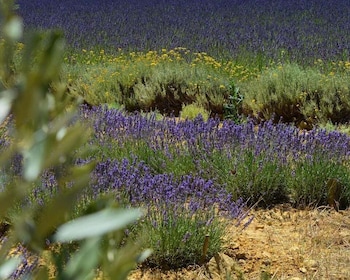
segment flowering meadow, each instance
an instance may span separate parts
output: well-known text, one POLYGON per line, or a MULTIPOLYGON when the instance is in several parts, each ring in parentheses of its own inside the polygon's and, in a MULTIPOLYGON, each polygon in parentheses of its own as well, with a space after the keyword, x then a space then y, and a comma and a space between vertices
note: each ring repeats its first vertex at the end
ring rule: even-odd
POLYGON ((349 6, 347 0, 334 1, 300 0, 294 1, 272 0, 253 1, 226 0, 212 1, 179 0, 163 1, 148 0, 116 1, 107 0, 95 1, 54 1, 46 0, 26 1, 18 0, 20 14, 23 18, 27 28, 59 28, 64 30, 69 46, 77 50, 99 47, 112 53, 119 48, 128 51, 140 51, 159 50, 163 48, 172 49, 176 47, 185 47, 194 51, 206 52, 217 57, 228 56, 237 59, 247 56, 254 59, 291 60, 303 63, 312 63, 317 59, 328 60, 343 60, 349 57, 349 6))
MULTIPOLYGON (((338 211, 347 208, 350 202, 350 137, 347 129, 350 116, 350 28, 349 23, 350 6, 347 0, 336 1, 228 0, 115 1, 109 0, 89 1, 17 0, 16 12, 24 19, 24 38, 13 41, 13 60, 8 63, 4 56, 0 62, 11 66, 0 68, 0 92, 22 92, 2 104, 14 106, 5 114, 0 114, 0 150, 4 157, 0 170, 0 194, 5 195, 8 189, 24 178, 28 191, 18 190, 13 206, 0 206, 1 221, 0 228, 1 245, 6 243, 13 227, 19 245, 11 253, 21 256, 18 265, 8 276, 12 279, 21 279, 43 267, 56 267, 56 279, 78 279, 83 256, 100 256, 90 262, 93 274, 86 268, 85 275, 124 275, 130 270, 119 257, 124 255, 141 266, 170 269, 203 264, 224 250, 227 227, 233 223, 240 229, 247 228, 254 217, 248 212, 251 207, 271 207, 284 203, 300 208, 330 205, 338 211), (86 243, 58 237, 62 223, 98 213, 105 215, 119 207, 131 211, 142 208, 142 215, 134 215, 113 234, 102 230, 100 239, 87 239, 86 243), (60 253, 60 258, 46 258, 36 252, 43 252, 48 248, 60 253), (49 213, 54 214, 56 208, 63 208, 48 226, 43 226, 49 213), (57 34, 34 36, 33 31, 45 31, 58 28, 57 34), (56 56, 61 49, 60 32, 66 42, 66 49, 56 56), (32 162, 38 168, 28 168, 28 162, 32 162), (54 66, 62 59, 62 67, 54 66), (150 247, 152 254, 143 254, 150 247), (78 190, 74 184, 85 185, 78 190), (20 104, 12 100, 23 98, 20 104), (20 105, 28 108, 22 113, 20 105), (36 98, 24 97, 30 93, 36 98)), ((5 36, 0 38, 0 50, 8 50, 5 36)))
POLYGON ((311 128, 320 123, 346 123, 350 115, 350 81, 349 45, 350 37, 348 16, 350 7, 346 1, 337 1, 336 5, 331 1, 214 1, 109 1, 94 2, 64 1, 18 1, 19 11, 24 20, 25 30, 58 28, 63 31, 67 42, 63 79, 68 80, 70 94, 82 96, 87 103, 94 105, 113 103, 130 111, 150 111, 157 110, 166 115, 179 115, 184 105, 196 104, 199 111, 214 117, 225 118, 225 105, 229 105, 244 116, 253 116, 261 122, 273 118, 277 121, 283 119, 298 126, 311 128), (233 86, 240 89, 242 100, 239 104, 229 104, 233 86))
MULTIPOLYGON (((345 208, 350 200, 350 184, 349 161, 350 139, 348 135, 336 131, 316 130, 300 132, 298 128, 282 124, 274 125, 271 121, 257 126, 252 121, 242 124, 235 124, 231 119, 223 122, 218 119, 211 119, 204 121, 200 116, 193 120, 180 121, 175 118, 157 119, 156 114, 144 115, 138 114, 128 115, 118 110, 100 106, 91 109, 85 106, 80 109, 80 118, 93 129, 92 137, 86 145, 98 147, 83 157, 78 149, 75 164, 82 165, 92 161, 98 162, 91 176, 89 187, 85 191, 75 212, 77 216, 90 201, 106 195, 111 196, 125 207, 143 207, 147 212, 145 218, 138 224, 128 229, 125 233, 128 238, 135 238, 137 232, 143 231, 143 242, 154 249, 154 255, 149 258, 148 264, 153 266, 168 267, 183 266, 194 262, 200 264, 203 238, 208 233, 212 238, 207 255, 211 256, 220 251, 223 245, 222 238, 225 233, 225 223, 234 218, 239 226, 247 227, 252 217, 245 219, 247 206, 257 205, 266 207, 281 203, 290 203, 296 206, 327 205, 331 196, 339 203, 336 207, 345 208), (330 184, 335 182, 340 188, 334 193, 330 193, 330 184)), ((34 188, 26 203, 47 203, 58 190, 57 173, 60 169, 44 171, 38 186, 34 188)), ((6 174, 13 177, 19 176, 21 169, 21 159, 16 157, 6 174)), ((2 146, 7 147, 4 139, 2 146)))

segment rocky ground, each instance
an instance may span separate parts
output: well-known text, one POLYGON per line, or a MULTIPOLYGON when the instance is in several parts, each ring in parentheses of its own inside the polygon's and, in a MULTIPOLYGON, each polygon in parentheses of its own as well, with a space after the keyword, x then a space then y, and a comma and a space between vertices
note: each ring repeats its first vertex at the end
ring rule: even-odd
POLYGON ((234 226, 230 228, 227 236, 228 246, 222 253, 205 265, 174 271, 163 271, 152 269, 136 270, 131 274, 130 279, 185 279, 245 279, 249 280, 260 279, 318 279, 341 280, 350 279, 350 210, 346 210, 337 212, 333 209, 326 207, 304 210, 298 210, 285 205, 268 210, 254 210, 250 213, 256 216, 250 226, 243 230, 234 226))

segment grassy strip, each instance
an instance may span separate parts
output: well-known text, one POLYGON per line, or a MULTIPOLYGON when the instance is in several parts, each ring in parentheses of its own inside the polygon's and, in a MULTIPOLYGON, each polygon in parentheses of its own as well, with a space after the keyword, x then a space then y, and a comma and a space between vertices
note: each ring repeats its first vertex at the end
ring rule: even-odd
POLYGON ((273 118, 277 121, 282 121, 296 124, 303 128, 310 128, 315 125, 324 125, 328 122, 335 124, 346 123, 350 115, 349 85, 350 63, 346 61, 340 61, 336 64, 325 63, 320 60, 316 61, 314 66, 305 68, 293 63, 273 63, 261 69, 253 65, 245 64, 240 65, 232 61, 219 61, 204 53, 193 53, 184 48, 177 48, 172 50, 152 51, 126 54, 121 51, 117 56, 106 55, 102 50, 98 53, 84 50, 67 57, 63 77, 69 81, 68 90, 74 95, 82 96, 86 102, 92 105, 96 105, 105 103, 112 104, 118 108, 122 107, 129 111, 158 111, 164 115, 180 115, 181 111, 189 105, 193 106, 193 112, 188 111, 183 115, 192 117, 197 114, 225 117, 225 109, 238 92, 243 101, 238 105, 230 108, 237 111, 234 115, 251 116, 260 121, 273 118))

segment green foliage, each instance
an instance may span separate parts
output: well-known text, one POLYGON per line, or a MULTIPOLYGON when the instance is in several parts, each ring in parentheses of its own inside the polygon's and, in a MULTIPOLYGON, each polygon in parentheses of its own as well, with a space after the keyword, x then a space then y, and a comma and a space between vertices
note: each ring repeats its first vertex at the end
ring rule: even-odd
POLYGON ((217 152, 212 154, 210 159, 201 163, 204 169, 209 171, 207 177, 216 178, 220 184, 226 185, 227 190, 233 195, 234 199, 242 198, 245 201, 250 201, 253 203, 259 202, 259 206, 266 206, 287 201, 288 193, 284 180, 284 168, 278 164, 278 160, 271 159, 268 163, 263 159, 267 156, 263 154, 255 156, 252 151, 246 150, 234 156, 233 159, 222 153, 217 152))
POLYGON ((166 268, 173 268, 182 267, 191 264, 199 264, 204 261, 208 261, 207 256, 212 256, 220 252, 222 248, 226 227, 224 220, 220 220, 216 215, 214 206, 211 210, 203 211, 199 211, 195 214, 188 210, 185 205, 178 205, 182 210, 177 209, 172 211, 168 209, 169 205, 164 205, 165 209, 158 209, 158 211, 153 211, 151 216, 144 222, 145 236, 145 240, 146 244, 150 244, 154 251, 147 261, 148 265, 166 268), (206 236, 209 236, 208 248, 203 257, 203 248, 206 236))
POLYGON ((22 29, 21 19, 14 14, 12 8, 12 1, 0 1, 4 20, 1 27, 0 58, 0 123, 4 126, 10 112, 14 121, 14 126, 9 133, 10 146, 1 153, 0 166, 4 166, 16 155, 22 155, 22 175, 14 180, 4 180, 5 184, 0 193, 0 221, 2 225, 6 222, 12 228, 6 232, 7 239, 2 242, 0 250, 0 274, 2 279, 8 277, 18 268, 19 261, 8 253, 20 243, 33 254, 43 258, 47 247, 46 240, 52 240, 53 231, 55 252, 50 252, 53 262, 29 269, 27 278, 49 279, 49 265, 54 265, 55 279, 92 279, 97 272, 97 268, 101 268, 104 274, 114 279, 125 279, 128 271, 135 266, 137 251, 134 246, 117 251, 115 239, 120 229, 141 216, 140 210, 121 211, 105 205, 109 208, 69 222, 85 186, 87 186, 94 163, 82 165, 74 165, 71 160, 73 153, 87 141, 89 130, 79 122, 74 121, 75 111, 72 100, 65 95, 65 85, 61 83, 59 78, 64 44, 61 34, 55 31, 44 34, 34 33, 26 43, 18 70, 14 66, 14 58, 16 43, 21 37, 22 29), (58 176, 58 191, 42 205, 34 201, 28 204, 22 204, 30 195, 37 184, 43 171, 49 168, 59 168, 64 166, 67 171, 58 176), (104 246, 100 246, 106 237, 111 241, 104 246), (70 246, 71 241, 79 239, 75 246, 70 246), (71 251, 65 258, 67 245, 71 251), (94 231, 90 230, 93 225, 94 231))
MULTIPOLYGON (((336 178, 343 186, 350 186, 350 178, 349 171, 347 166, 324 159, 320 151, 320 155, 314 158, 306 159, 300 162, 296 163, 294 168, 285 173, 285 182, 291 194, 291 198, 296 205, 301 205, 305 206, 312 205, 327 205, 329 196, 329 187, 327 183, 330 178, 336 178)), ((337 198, 336 197, 337 202, 347 204, 350 200, 349 191, 349 187, 344 187, 340 192, 337 198)))
POLYGON ((224 112, 224 118, 226 119, 230 119, 237 123, 239 123, 241 117, 242 109, 242 105, 243 97, 240 93, 240 89, 236 85, 234 81, 231 81, 229 88, 231 93, 230 94, 228 98, 228 103, 223 104, 224 112))
POLYGON ((206 54, 198 53, 192 53, 187 50, 176 49, 169 51, 165 50, 161 52, 135 53, 126 54, 121 51, 115 56, 106 55, 103 51, 86 51, 68 56, 64 68, 64 75, 69 81, 69 90, 72 95, 82 97, 87 103, 95 105, 106 103, 118 104, 129 111, 152 111, 157 109, 161 114, 178 116, 183 105, 196 103, 210 111, 212 116, 218 115, 222 118, 235 118, 252 115, 260 120, 267 120, 273 118, 277 121, 282 117, 284 121, 297 124, 306 123, 307 127, 328 121, 335 123, 344 123, 350 115, 349 88, 349 68, 347 64, 326 67, 318 64, 311 68, 303 68, 294 63, 276 64, 265 61, 258 64, 256 68, 235 64, 231 61, 219 62, 206 54), (270 67, 263 67, 264 63, 270 67))
POLYGON ((182 108, 180 115, 180 118, 192 120, 200 116, 206 121, 209 118, 210 114, 206 109, 199 105, 195 104, 190 104, 188 105, 183 105, 182 108))
POLYGON ((251 114, 259 119, 267 120, 273 118, 277 121, 281 119, 286 122, 292 122, 298 125, 302 122, 306 122, 310 125, 331 121, 334 123, 342 123, 347 121, 350 114, 349 71, 325 74, 314 68, 304 69, 295 64, 285 64, 263 71, 259 77, 246 83, 241 84, 241 89, 244 96, 243 109, 246 114, 251 114))
POLYGON ((110 231, 122 229, 126 227, 127 225, 140 218, 143 215, 139 209, 129 210, 118 210, 106 209, 96 213, 80 217, 69 223, 67 223, 59 227, 56 234, 54 236, 54 240, 58 242, 66 242, 80 240, 84 239, 88 237, 97 237, 104 234, 109 233, 110 231), (80 231, 83 227, 87 231, 85 232, 80 231), (114 218, 118 215, 118 219, 114 218))
POLYGON ((91 51, 87 51, 67 59, 64 69, 64 75, 70 82, 70 91, 72 95, 82 96, 87 103, 95 105, 103 103, 115 103, 123 105, 129 111, 152 111, 156 109, 161 113, 165 115, 173 114, 178 116, 183 106, 195 102, 211 111, 214 115, 218 114, 222 116, 223 112, 222 104, 225 103, 230 93, 229 84, 231 77, 246 75, 244 67, 237 67, 230 62, 220 63, 206 54, 198 53, 193 54, 186 50, 176 49, 171 51, 164 50, 160 52, 151 51, 147 53, 135 53, 125 54, 121 52, 115 56, 109 56, 91 51))
POLYGON ((336 73, 330 73, 322 76, 319 80, 319 88, 312 91, 307 91, 307 94, 304 94, 302 101, 301 111, 303 115, 313 119, 318 123, 326 123, 328 120, 334 124, 343 124, 348 123, 350 115, 350 72, 336 73))
POLYGON ((318 126, 322 129, 326 129, 325 130, 330 132, 333 131, 338 131, 342 133, 344 133, 350 135, 350 129, 349 124, 333 124, 332 122, 328 121, 326 123, 322 123, 318 126))
POLYGON ((195 171, 195 165, 193 160, 193 156, 189 153, 183 152, 180 153, 180 143, 174 143, 168 146, 167 155, 160 151, 152 148, 149 142, 142 140, 130 139, 121 144, 122 143, 115 143, 111 138, 110 141, 113 149, 107 148, 100 148, 96 150, 94 156, 99 159, 110 158, 121 160, 126 159, 132 160, 136 156, 138 160, 142 161, 156 173, 171 173, 178 178, 191 172, 191 171, 195 171))

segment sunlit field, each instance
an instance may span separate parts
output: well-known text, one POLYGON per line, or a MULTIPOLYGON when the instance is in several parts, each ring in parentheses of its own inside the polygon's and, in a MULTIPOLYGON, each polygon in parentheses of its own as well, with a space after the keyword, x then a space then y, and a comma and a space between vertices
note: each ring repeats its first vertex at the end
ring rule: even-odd
MULTIPOLYGON (((350 20, 350 6, 348 1, 298 1, 174 0, 88 1, 18 0, 16 12, 23 18, 24 29, 23 37, 13 44, 14 54, 10 74, 0 70, 1 91, 15 87, 16 80, 26 81, 20 73, 31 70, 26 61, 29 57, 35 71, 35 63, 41 62, 54 72, 39 53, 54 53, 45 39, 41 49, 28 56, 27 50, 36 45, 30 39, 35 31, 58 30, 66 43, 60 59, 62 63, 57 80, 46 82, 37 92, 45 86, 58 103, 38 102, 30 112, 42 112, 45 104, 50 108, 55 105, 68 114, 77 103, 77 115, 67 122, 67 128, 80 124, 84 127, 68 139, 77 143, 70 156, 60 156, 53 143, 59 144, 61 129, 36 156, 47 151, 47 163, 41 165, 43 171, 28 186, 28 194, 9 210, 1 213, 0 234, 4 249, 9 235, 19 229, 17 217, 23 216, 24 209, 44 209, 60 205, 54 198, 64 196, 79 178, 76 168, 90 167, 83 190, 75 196, 75 203, 60 219, 61 223, 111 207, 143 209, 143 216, 113 235, 113 246, 103 238, 100 244, 108 252, 96 265, 90 279, 112 279, 118 272, 104 268, 113 263, 118 252, 140 252, 151 248, 153 254, 139 261, 129 279, 152 279, 152 271, 157 271, 157 279, 165 279, 168 270, 181 279, 347 279, 350 275, 350 259, 342 258, 339 271, 334 263, 328 265, 326 247, 335 248, 345 256, 349 251, 350 233, 344 231, 338 244, 331 242, 332 229, 318 227, 317 232, 307 228, 301 234, 300 227, 309 226, 307 216, 326 224, 332 218, 334 228, 349 228, 348 220, 331 215, 347 215, 350 201, 350 20), (269 261, 263 268, 250 264, 250 258, 258 263, 266 257, 264 246, 257 246, 259 258, 242 257, 242 248, 234 248, 240 233, 248 239, 256 238, 255 231, 264 231, 280 222, 301 235, 290 235, 291 247, 297 247, 296 257, 284 267, 275 256, 268 256, 269 261), (305 266, 307 250, 312 247, 312 260, 319 258, 318 266, 305 266), (227 270, 213 273, 207 266, 215 260, 227 270), (323 233, 328 241, 321 241, 323 233)), ((26 130, 16 134, 22 123, 39 129, 32 141, 40 140, 40 133, 51 133, 66 120, 51 112, 44 116, 48 123, 39 126, 39 118, 28 124, 16 104, 0 125, 0 149, 7 158, 1 168, 1 193, 25 175, 30 155, 21 152, 32 142, 20 141, 16 148, 20 152, 7 155, 7 151, 26 130)), ((21 256, 21 263, 8 279, 21 279, 45 266, 49 275, 61 280, 58 267, 61 263, 75 273, 71 260, 77 260, 75 251, 83 245, 76 242, 63 245, 55 243, 52 238, 57 228, 53 226, 45 234, 45 254, 38 254, 36 239, 19 234, 14 240, 19 244, 10 254, 21 256), (51 252, 60 252, 62 259, 46 257, 51 252)), ((38 66, 39 76, 27 75, 34 80, 47 75, 38 66)), ((22 105, 36 103, 27 99, 22 105)), ((285 236, 279 224, 275 228, 285 236)), ((24 82, 34 92, 31 82, 24 82)), ((7 46, 2 38, 0 46, 7 46)), ((39 214, 32 221, 41 219, 39 214)), ((276 237, 275 243, 283 242, 276 237)))

